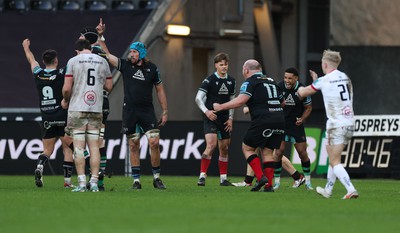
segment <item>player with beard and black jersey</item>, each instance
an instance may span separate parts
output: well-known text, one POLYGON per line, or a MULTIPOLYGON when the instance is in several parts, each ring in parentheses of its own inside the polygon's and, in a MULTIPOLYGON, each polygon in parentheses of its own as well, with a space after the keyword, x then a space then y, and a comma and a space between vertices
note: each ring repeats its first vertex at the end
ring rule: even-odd
MULTIPOLYGON (((159 70, 155 64, 146 59, 147 50, 144 44, 140 42, 135 42, 131 44, 128 59, 118 58, 109 52, 104 41, 100 40, 100 44, 106 53, 111 65, 121 72, 123 78, 124 92, 123 117, 123 131, 127 136, 130 149, 131 168, 133 181, 132 189, 141 189, 140 176, 140 158, 139 154, 140 146, 140 136, 145 133, 150 149, 151 162, 153 177, 153 187, 159 189, 164 189, 166 188, 160 178, 160 148, 159 144, 160 136, 160 127, 165 125, 168 117, 167 100, 159 70), (153 88, 155 87, 157 98, 162 110, 159 120, 157 120, 153 103, 153 88)), ((105 30, 105 24, 100 20, 99 24, 96 28, 101 38, 105 30)))
POLYGON ((298 77, 299 77, 297 69, 292 67, 285 70, 284 80, 278 83, 278 85, 281 89, 285 99, 286 104, 284 108, 285 118, 285 136, 281 144, 279 149, 275 150, 274 158, 276 162, 275 171, 275 177, 274 190, 278 189, 280 186, 280 175, 282 168, 282 159, 286 142, 294 143, 294 146, 301 160, 302 168, 304 176, 297 172, 297 171, 291 174, 294 180, 292 188, 296 188, 302 185, 305 181, 306 190, 313 190, 311 183, 310 168, 310 160, 307 151, 307 145, 305 132, 303 124, 310 115, 312 110, 312 101, 310 96, 304 98, 300 98, 297 93, 298 88, 304 85, 298 81, 298 77))
POLYGON ((203 118, 204 131, 206 143, 206 148, 202 155, 199 180, 197 181, 198 186, 205 186, 207 171, 211 161, 213 153, 218 145, 219 153, 218 165, 220 174, 220 186, 233 186, 227 179, 228 163, 228 153, 231 140, 232 123, 234 110, 232 109, 218 112, 218 113, 213 112, 213 103, 219 103, 221 104, 229 101, 235 97, 236 81, 228 73, 229 56, 225 53, 218 53, 214 58, 214 63, 216 71, 202 82, 201 86, 198 91, 196 96, 195 101, 199 108, 204 113, 203 118))
MULTIPOLYGON (((101 155, 100 162, 100 170, 98 183, 99 191, 105 191, 104 181, 105 173, 106 175, 107 156, 104 137, 105 135, 106 123, 110 110, 109 101, 108 96, 109 92, 103 89, 103 117, 102 126, 100 130, 99 141, 100 157, 101 155)), ((99 38, 96 28, 92 27, 86 27, 81 31, 81 35, 80 39, 84 39, 88 40, 91 44, 92 48, 92 53, 96 54, 104 58, 108 61, 106 54, 97 41, 105 38, 99 38)), ((90 155, 86 152, 86 160, 88 160, 90 155)), ((88 162, 85 164, 89 164, 88 162)))
POLYGON ((247 60, 243 66, 242 73, 245 80, 242 84, 240 90, 240 94, 232 100, 223 104, 214 103, 213 106, 216 112, 239 107, 245 104, 248 106, 251 118, 251 124, 244 137, 242 147, 243 153, 248 163, 254 172, 258 180, 250 191, 259 191, 265 184, 264 192, 273 192, 272 181, 274 174, 274 167, 273 150, 279 148, 281 142, 283 138, 285 125, 284 114, 282 106, 284 105, 284 98, 279 88, 272 78, 265 76, 262 72, 262 68, 258 61, 254 60, 247 60), (261 162, 257 155, 256 149, 260 147, 263 160, 263 171, 261 168, 261 162))
POLYGON ((53 50, 48 50, 44 51, 42 58, 45 65, 45 69, 41 68, 39 65, 30 49, 30 39, 25 39, 22 44, 27 59, 31 67, 31 68, 38 92, 40 102, 39 102, 42 120, 42 139, 44 150, 37 160, 37 166, 35 170, 35 183, 37 187, 43 187, 43 170, 54 150, 55 144, 58 139, 61 139, 64 158, 63 166, 64 174, 64 187, 69 188, 74 187, 71 182, 71 177, 74 165, 73 162, 72 151, 68 145, 72 143, 72 139, 68 136, 66 136, 64 130, 67 119, 67 111, 61 107, 61 100, 63 99, 62 92, 64 81, 65 69, 57 69, 58 63, 57 52, 53 50))

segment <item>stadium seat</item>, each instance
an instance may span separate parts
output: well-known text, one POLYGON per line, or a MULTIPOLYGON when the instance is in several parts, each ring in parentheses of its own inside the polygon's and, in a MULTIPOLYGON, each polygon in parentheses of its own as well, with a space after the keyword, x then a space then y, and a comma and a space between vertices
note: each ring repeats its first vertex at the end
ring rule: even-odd
POLYGON ((68 1, 68 0, 66 1, 62 0, 64 1, 59 1, 58 4, 58 9, 63 10, 73 11, 77 11, 81 9, 80 5, 78 1, 72 1, 74 0, 68 1))
POLYGON ((47 0, 34 0, 30 2, 31 9, 33 10, 37 10, 48 11, 53 10, 53 5, 51 1, 47 0))
POLYGON ((158 1, 156 0, 140 0, 139 5, 140 8, 143 9, 153 9, 157 7, 158 5, 158 1))
POLYGON ((4 3, 5 9, 7 10, 11 10, 22 11, 26 10, 26 4, 24 0, 6 0, 4 3))
POLYGON ((121 1, 113 1, 112 4, 112 9, 115 10, 134 10, 135 8, 135 7, 132 1, 123 0, 121 1))
POLYGON ((107 4, 103 1, 86 1, 85 4, 85 10, 96 11, 104 11, 108 9, 108 8, 107 4))

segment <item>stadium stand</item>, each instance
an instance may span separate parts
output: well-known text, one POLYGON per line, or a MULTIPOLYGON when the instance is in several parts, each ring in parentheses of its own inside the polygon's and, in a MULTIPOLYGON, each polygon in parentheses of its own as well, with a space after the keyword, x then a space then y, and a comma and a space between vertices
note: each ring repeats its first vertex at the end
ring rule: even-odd
POLYGON ((154 9, 159 5, 159 0, 0 0, 0 11, 17 11, 22 12, 32 10, 48 11, 67 10, 77 11, 78 10, 98 11, 119 10, 124 10, 147 9, 154 9))
POLYGON ((74 1, 73 0, 69 1, 58 1, 58 9, 61 10, 73 11, 77 11, 81 10, 81 7, 78 1, 74 1))
POLYGON ((5 10, 18 11, 24 11, 27 7, 27 6, 24 0, 7 0, 5 1, 4 2, 4 8, 5 10))
POLYGON ((117 10, 134 10, 135 8, 133 1, 113 1, 112 4, 112 9, 117 10))
POLYGON ((44 11, 55 10, 55 5, 53 5, 53 2, 48 0, 35 0, 30 2, 30 8, 33 10, 40 10, 44 11))
POLYGON ((158 3, 158 1, 156 0, 142 0, 140 1, 139 2, 139 7, 142 9, 153 9, 157 7, 158 3))
POLYGON ((96 11, 104 11, 108 9, 107 3, 104 1, 86 1, 85 4, 85 10, 96 11))

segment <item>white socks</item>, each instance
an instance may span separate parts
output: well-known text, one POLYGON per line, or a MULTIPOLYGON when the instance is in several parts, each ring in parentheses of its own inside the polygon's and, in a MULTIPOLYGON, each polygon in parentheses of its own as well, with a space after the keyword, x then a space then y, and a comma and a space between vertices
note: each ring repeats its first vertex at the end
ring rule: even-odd
POLYGON ((207 176, 205 172, 201 172, 199 178, 206 178, 206 176, 207 176))
POLYGON ((325 188, 325 192, 329 193, 330 194, 331 194, 336 181, 336 176, 333 170, 332 166, 329 165, 328 169, 327 178, 327 182, 325 188))
POLYGON ((333 169, 336 176, 344 186, 346 188, 347 192, 347 193, 351 193, 355 191, 356 191, 355 188, 351 182, 350 178, 347 172, 344 168, 342 164, 337 164, 333 169))
POLYGON ((220 183, 221 183, 225 180, 227 180, 227 174, 221 174, 220 177, 220 183))
POLYGON ((325 187, 325 192, 331 194, 335 183, 336 182, 336 178, 338 178, 341 183, 343 184, 347 191, 347 193, 350 193, 356 191, 355 188, 351 182, 350 178, 347 172, 344 168, 342 164, 339 164, 333 167, 331 166, 328 167, 327 179, 327 183, 325 187))
POLYGON ((78 175, 78 182, 80 187, 86 187, 86 175, 78 175))
POLYGON ((306 183, 310 183, 311 181, 311 176, 309 175, 305 175, 306 183))

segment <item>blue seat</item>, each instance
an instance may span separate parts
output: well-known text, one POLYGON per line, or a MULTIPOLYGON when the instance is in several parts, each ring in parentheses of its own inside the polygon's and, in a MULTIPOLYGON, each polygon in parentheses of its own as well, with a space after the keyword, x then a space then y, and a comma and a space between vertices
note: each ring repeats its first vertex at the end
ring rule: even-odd
POLYGON ((135 8, 133 1, 123 0, 119 1, 113 1, 112 4, 112 9, 115 10, 134 10, 135 8))
POLYGON ((104 11, 108 9, 108 8, 107 4, 103 1, 86 1, 85 4, 85 10, 96 11, 104 11))
POLYGON ((140 8, 143 9, 153 9, 157 7, 158 5, 158 1, 156 0, 140 0, 139 5, 140 8))
POLYGON ((4 4, 6 10, 13 10, 22 11, 26 10, 26 4, 24 0, 7 0, 9 1, 5 1, 4 4))
POLYGON ((44 11, 53 10, 53 5, 51 1, 47 0, 34 0, 30 3, 32 11, 33 10, 42 10, 44 11))
POLYGON ((73 1, 75 0, 68 1, 68 0, 66 1, 62 0, 64 1, 59 1, 58 4, 58 9, 63 10, 73 11, 77 11, 81 9, 81 7, 78 1, 73 1))

